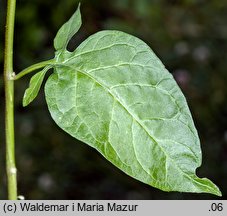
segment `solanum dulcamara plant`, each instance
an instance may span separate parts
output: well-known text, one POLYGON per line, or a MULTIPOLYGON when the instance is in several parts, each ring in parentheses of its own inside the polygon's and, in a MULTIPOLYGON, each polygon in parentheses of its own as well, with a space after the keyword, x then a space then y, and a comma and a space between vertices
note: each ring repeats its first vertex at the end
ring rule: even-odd
POLYGON ((199 178, 195 173, 196 169, 201 166, 201 150, 199 137, 186 101, 185 97, 172 76, 152 50, 146 43, 136 37, 120 31, 112 30, 106 30, 98 32, 90 36, 71 52, 67 48, 69 41, 78 31, 82 25, 80 10, 80 6, 67 22, 60 28, 54 40, 55 58, 32 65, 16 75, 11 75, 11 80, 15 81, 27 74, 37 71, 32 77, 23 98, 23 107, 29 104, 36 98, 45 76, 48 77, 45 86, 45 97, 51 117, 61 129, 73 137, 85 143, 95 149, 110 162, 128 175, 144 183, 164 191, 172 191, 202 193, 209 193, 220 196, 221 192, 216 185, 206 178, 199 178))

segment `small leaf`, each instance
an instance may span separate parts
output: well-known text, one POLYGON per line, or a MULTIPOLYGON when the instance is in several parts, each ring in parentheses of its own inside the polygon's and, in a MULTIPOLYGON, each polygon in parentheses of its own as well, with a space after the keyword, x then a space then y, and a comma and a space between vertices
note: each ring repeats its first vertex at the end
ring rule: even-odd
POLYGON ((67 53, 56 59, 55 71, 48 79, 45 86, 45 94, 49 110, 54 121, 65 131, 72 136, 84 142, 98 150, 103 156, 127 174, 145 183, 165 191, 198 192, 210 193, 221 196, 219 189, 209 179, 196 177, 195 171, 201 164, 201 156, 200 141, 184 96, 172 76, 153 52, 144 42, 137 38, 119 31, 101 31, 91 36, 86 40, 72 53, 67 53))
POLYGON ((61 27, 57 33, 57 34, 54 40, 54 46, 56 50, 59 50, 66 49, 66 47, 69 41, 72 37, 79 29, 81 25, 81 23, 80 4, 79 5, 76 11, 68 21, 61 27))
POLYGON ((37 95, 39 91, 45 75, 47 71, 52 67, 48 66, 41 71, 32 76, 31 80, 30 81, 29 86, 26 90, 24 94, 23 101, 23 105, 24 107, 31 103, 35 98, 37 95))

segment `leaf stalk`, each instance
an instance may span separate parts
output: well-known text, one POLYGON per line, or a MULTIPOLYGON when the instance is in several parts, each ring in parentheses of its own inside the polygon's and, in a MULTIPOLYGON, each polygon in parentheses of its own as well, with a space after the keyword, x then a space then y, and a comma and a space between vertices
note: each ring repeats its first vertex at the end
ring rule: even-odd
POLYGON ((38 69, 43 68, 48 65, 51 65, 55 63, 55 59, 51 59, 49 60, 43 61, 32 65, 26 68, 17 74, 18 75, 12 74, 13 75, 9 78, 12 80, 17 80, 26 75, 38 69))

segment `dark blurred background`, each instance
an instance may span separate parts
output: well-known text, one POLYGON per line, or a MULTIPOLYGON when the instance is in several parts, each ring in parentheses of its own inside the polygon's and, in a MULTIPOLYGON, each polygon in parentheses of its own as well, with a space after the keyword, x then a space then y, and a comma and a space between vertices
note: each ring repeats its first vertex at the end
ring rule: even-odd
MULTIPOLYGON (((203 156, 203 164, 197 171, 198 177, 208 177, 219 186, 223 194, 222 200, 227 198, 227 87, 227 1, 205 0, 80 0, 83 24, 78 34, 71 40, 69 48, 72 50, 91 34, 104 29, 116 29, 132 34, 142 39, 153 49, 176 79, 187 99, 200 137, 203 156)), ((44 97, 43 89, 35 101, 26 108, 21 107, 23 94, 29 82, 30 75, 15 83, 15 117, 16 139, 16 152, 18 172, 18 186, 19 194, 24 195, 26 199, 220 199, 210 194, 172 193, 164 192, 134 180, 113 166, 93 149, 86 145, 72 138, 60 129, 56 125, 50 117, 44 97)), ((21 0, 17 2, 14 50, 14 70, 18 72, 28 66, 43 60, 49 59, 54 56, 53 39, 57 31, 76 9, 79 1, 75 0, 21 0)), ((1 72, 0 87, 0 189, 0 199, 6 198, 5 154, 4 137, 4 102, 3 81, 1 72)), ((0 64, 3 69, 3 45, 6 5, 6 0, 0 0, 0 64)))

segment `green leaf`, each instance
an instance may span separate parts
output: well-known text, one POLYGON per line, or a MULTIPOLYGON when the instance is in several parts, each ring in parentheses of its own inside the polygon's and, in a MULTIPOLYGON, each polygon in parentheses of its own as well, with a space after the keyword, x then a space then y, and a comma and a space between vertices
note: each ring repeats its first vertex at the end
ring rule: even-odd
POLYGON ((79 29, 81 25, 81 23, 80 4, 79 5, 76 11, 68 21, 61 27, 57 33, 57 34, 54 40, 54 46, 56 50, 59 50, 66 49, 66 47, 69 41, 72 37, 79 29))
POLYGON ((48 79, 44 89, 49 110, 54 121, 65 131, 72 136, 84 142, 98 150, 105 158, 127 174, 145 183, 165 191, 202 192, 221 195, 220 191, 209 179, 196 177, 195 171, 201 164, 201 156, 200 141, 184 96, 173 78, 150 48, 140 39, 119 31, 101 31, 91 36, 80 45, 74 52, 63 55, 61 59, 56 59, 55 71, 48 79))
POLYGON ((51 68, 51 66, 47 66, 41 71, 32 76, 31 80, 30 81, 29 86, 26 90, 24 94, 23 101, 23 105, 24 107, 31 103, 36 97, 39 91, 45 75, 47 71, 51 68))

